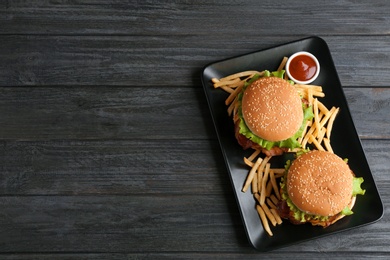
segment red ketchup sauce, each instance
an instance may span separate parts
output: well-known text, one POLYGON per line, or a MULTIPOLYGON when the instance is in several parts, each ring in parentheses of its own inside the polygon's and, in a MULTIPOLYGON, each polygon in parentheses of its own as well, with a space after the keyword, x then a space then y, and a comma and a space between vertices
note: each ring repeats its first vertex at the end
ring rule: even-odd
POLYGON ((291 76, 300 81, 306 81, 310 79, 316 74, 317 68, 315 61, 310 57, 306 55, 302 54, 295 57, 291 60, 289 69, 290 71, 291 76))

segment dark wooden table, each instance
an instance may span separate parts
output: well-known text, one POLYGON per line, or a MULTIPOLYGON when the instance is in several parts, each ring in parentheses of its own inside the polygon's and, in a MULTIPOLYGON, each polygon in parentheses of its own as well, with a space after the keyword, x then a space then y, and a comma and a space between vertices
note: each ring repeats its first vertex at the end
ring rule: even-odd
POLYGON ((363 1, 298 1, 294 4, 284 1, 114 1, 100 0, 78 1, 57 0, 13 1, 0 1, 0 259, 142 259, 233 258, 320 259, 353 257, 386 258, 390 255, 390 221, 388 209, 390 202, 390 3, 385 0, 363 1), (203 67, 208 63, 310 36, 318 35, 328 43, 358 132, 385 207, 384 217, 374 224, 262 254, 252 248, 248 242, 202 88, 200 74, 203 67))

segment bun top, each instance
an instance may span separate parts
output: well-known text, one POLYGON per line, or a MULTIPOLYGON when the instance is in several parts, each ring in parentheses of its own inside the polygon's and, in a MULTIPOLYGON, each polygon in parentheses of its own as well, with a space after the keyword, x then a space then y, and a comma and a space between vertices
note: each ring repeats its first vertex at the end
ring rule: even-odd
POLYGON ((287 175, 287 193, 292 201, 300 210, 309 214, 325 216, 332 216, 337 214, 343 210, 351 201, 353 189, 353 174, 346 162, 336 155, 329 152, 313 150, 300 156, 292 162, 287 175))
POLYGON ((257 80, 247 87, 243 94, 242 103, 242 113, 245 123, 252 132, 259 137, 269 141, 281 141, 289 138, 297 132, 302 124, 303 120, 303 114, 301 98, 295 88, 288 82, 280 78, 274 77, 265 77, 257 80))

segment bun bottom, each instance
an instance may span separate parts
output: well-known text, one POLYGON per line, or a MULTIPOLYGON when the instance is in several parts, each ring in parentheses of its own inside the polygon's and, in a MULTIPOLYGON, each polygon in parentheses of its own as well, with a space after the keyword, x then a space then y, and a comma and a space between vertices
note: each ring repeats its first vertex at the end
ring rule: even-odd
MULTIPOLYGON (((302 222, 295 219, 293 215, 294 215, 292 211, 290 211, 285 201, 279 201, 284 204, 286 205, 278 205, 279 207, 279 212, 282 218, 287 219, 293 224, 296 225, 300 225, 304 224, 309 223, 314 226, 321 226, 325 228, 335 223, 345 217, 345 216, 340 213, 330 217, 325 221, 313 220, 309 220, 302 222), (286 207, 287 207, 289 211, 286 215, 286 207)), ((351 211, 354 206, 356 201, 356 196, 353 196, 348 206, 351 211)))
MULTIPOLYGON (((325 227, 329 226, 333 224, 346 216, 347 215, 338 214, 332 217, 326 222, 321 222, 317 224, 313 224, 312 222, 312 225, 317 225, 325 227)), ((353 196, 350 203, 348 205, 349 209, 353 210, 352 209, 355 204, 356 200, 356 196, 353 196)))

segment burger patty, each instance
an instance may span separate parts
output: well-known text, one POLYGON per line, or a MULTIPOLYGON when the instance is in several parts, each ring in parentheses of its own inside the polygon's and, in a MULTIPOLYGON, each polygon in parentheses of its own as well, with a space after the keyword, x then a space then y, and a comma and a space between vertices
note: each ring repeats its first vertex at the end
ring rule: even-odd
POLYGON ((317 219, 306 219, 306 222, 302 222, 294 218, 294 213, 290 209, 285 200, 281 200, 278 202, 277 209, 279 214, 281 218, 286 219, 288 219, 291 223, 295 225, 299 225, 307 223, 311 223, 314 226, 318 226, 327 227, 334 223, 337 219, 341 218, 340 214, 337 214, 328 218, 326 221, 321 221, 317 219))
POLYGON ((286 152, 288 152, 288 148, 281 147, 277 147, 275 146, 268 150, 262 147, 258 144, 252 141, 243 135, 239 133, 240 129, 239 125, 241 119, 239 119, 235 121, 235 136, 238 142, 243 148, 243 149, 247 149, 250 148, 259 150, 267 156, 274 156, 281 155, 286 152))

